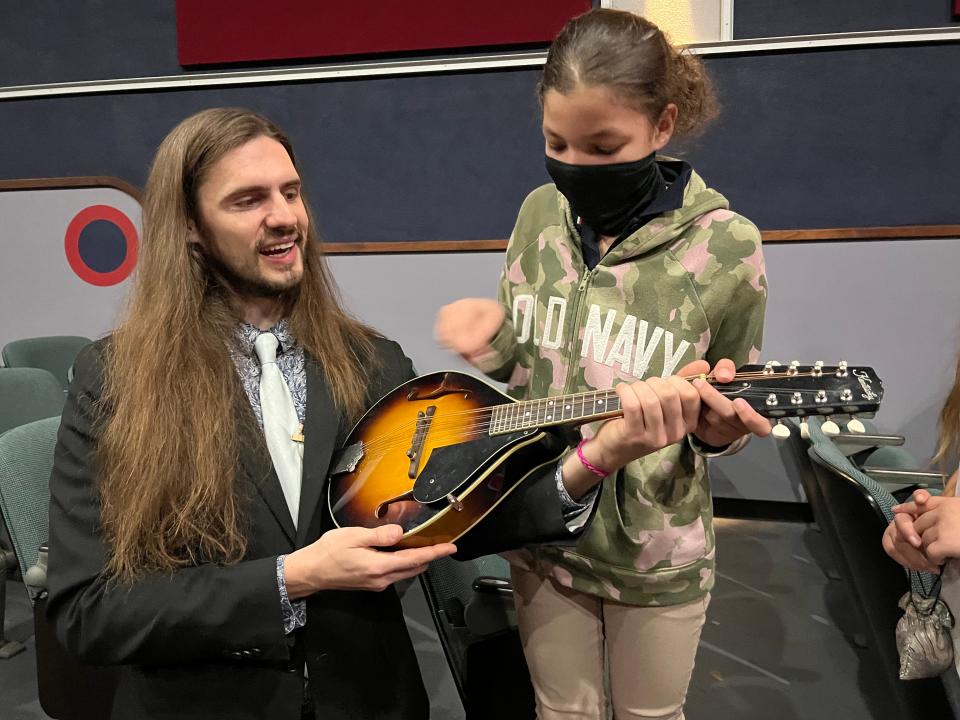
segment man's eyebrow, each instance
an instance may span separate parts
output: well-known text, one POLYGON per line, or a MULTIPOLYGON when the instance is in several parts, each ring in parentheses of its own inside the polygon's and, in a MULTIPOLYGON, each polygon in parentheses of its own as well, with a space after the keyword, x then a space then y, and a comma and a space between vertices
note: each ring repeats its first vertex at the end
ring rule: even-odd
MULTIPOLYGON (((251 185, 243 186, 232 189, 222 198, 228 200, 240 196, 253 193, 266 192, 270 189, 268 185, 253 184, 251 185)), ((302 181, 298 178, 292 178, 279 186, 284 189, 293 188, 298 188, 302 185, 302 181)))
POLYGON ((243 186, 231 189, 224 197, 226 199, 241 195, 266 191, 268 188, 264 185, 249 185, 247 186, 243 186))

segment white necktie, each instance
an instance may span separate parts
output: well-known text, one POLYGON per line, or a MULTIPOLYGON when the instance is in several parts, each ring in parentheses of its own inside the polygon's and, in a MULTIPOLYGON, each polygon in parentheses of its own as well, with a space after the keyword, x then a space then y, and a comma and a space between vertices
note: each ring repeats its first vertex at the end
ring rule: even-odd
POLYGON ((259 391, 265 439, 295 527, 297 524, 301 490, 303 445, 291 438, 299 432, 300 424, 290 391, 276 363, 276 352, 279 342, 274 334, 264 331, 255 339, 254 348, 261 366, 259 391))

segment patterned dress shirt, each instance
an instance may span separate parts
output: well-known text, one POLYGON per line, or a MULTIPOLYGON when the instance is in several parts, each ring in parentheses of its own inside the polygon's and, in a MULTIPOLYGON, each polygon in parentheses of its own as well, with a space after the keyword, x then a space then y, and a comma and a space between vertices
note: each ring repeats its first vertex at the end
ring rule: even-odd
MULTIPOLYGON (((284 319, 266 331, 262 331, 253 325, 243 323, 238 327, 235 347, 231 348, 232 358, 260 428, 264 428, 259 393, 260 365, 253 347, 256 339, 262 332, 274 333, 279 342, 277 353, 277 365, 291 393, 299 421, 303 423, 305 419, 306 397, 306 381, 304 352, 290 332, 288 321, 284 319)), ((288 596, 284 578, 285 555, 277 557, 276 569, 285 633, 290 633, 306 624, 306 605, 304 599, 292 603, 288 596)))

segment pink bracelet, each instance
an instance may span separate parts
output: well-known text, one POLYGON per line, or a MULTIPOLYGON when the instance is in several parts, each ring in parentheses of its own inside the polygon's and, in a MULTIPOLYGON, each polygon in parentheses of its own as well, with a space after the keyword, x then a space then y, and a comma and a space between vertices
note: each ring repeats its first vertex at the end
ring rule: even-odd
POLYGON ((611 473, 596 466, 587 460, 582 453, 582 448, 588 440, 586 439, 582 439, 576 449, 577 456, 583 466, 595 475, 601 478, 604 478, 611 474, 611 473))

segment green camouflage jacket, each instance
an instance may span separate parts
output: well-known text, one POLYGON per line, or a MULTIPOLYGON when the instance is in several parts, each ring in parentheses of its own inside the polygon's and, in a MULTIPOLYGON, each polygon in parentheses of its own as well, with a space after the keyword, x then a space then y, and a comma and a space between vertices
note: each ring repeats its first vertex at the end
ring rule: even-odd
MULTIPOLYGON (((671 374, 695 359, 705 358, 712 364, 726 356, 739 365, 758 360, 767 290, 759 232, 751 222, 729 210, 727 200, 693 172, 684 192, 683 207, 657 217, 609 251, 592 271, 585 266, 569 203, 551 184, 540 187, 525 199, 509 243, 498 296, 508 318, 475 366, 496 380, 507 381, 509 395, 520 400, 610 388, 619 382, 671 374)), ((510 553, 508 560, 580 591, 632 605, 680 604, 702 597, 713 585, 715 546, 710 489, 704 460, 684 442, 639 459, 603 481, 597 513, 575 548, 549 546, 510 553)), ((584 436, 592 435, 597 427, 584 426, 584 436)))

